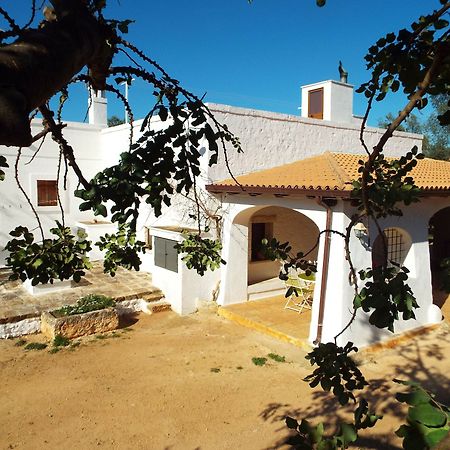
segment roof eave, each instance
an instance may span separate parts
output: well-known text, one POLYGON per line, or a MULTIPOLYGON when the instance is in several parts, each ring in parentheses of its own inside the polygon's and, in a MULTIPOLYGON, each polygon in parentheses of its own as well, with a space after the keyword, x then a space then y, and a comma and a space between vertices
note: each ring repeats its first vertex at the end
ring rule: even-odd
POLYGON ((261 195, 266 194, 278 196, 300 195, 322 197, 327 197, 350 198, 351 190, 329 189, 320 189, 296 187, 276 187, 254 186, 239 186, 225 185, 211 184, 206 186, 207 191, 212 194, 218 194, 222 193, 233 194, 261 195))
MULTIPOLYGON (((255 186, 244 186, 211 184, 206 186, 206 190, 212 194, 219 194, 223 193, 230 194, 237 194, 258 195, 266 194, 278 196, 301 195, 307 196, 322 197, 351 198, 351 190, 339 189, 320 189, 296 187, 277 187, 255 186)), ((419 195, 421 197, 446 197, 450 196, 450 189, 421 189, 419 195)))

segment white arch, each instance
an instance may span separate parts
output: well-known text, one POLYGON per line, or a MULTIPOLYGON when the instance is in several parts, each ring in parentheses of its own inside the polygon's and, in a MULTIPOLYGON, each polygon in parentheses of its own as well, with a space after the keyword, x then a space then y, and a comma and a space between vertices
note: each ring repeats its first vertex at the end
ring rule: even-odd
MULTIPOLYGON (((272 206, 290 209, 305 216, 313 222, 319 230, 324 230, 326 217, 325 210, 321 210, 312 199, 278 199, 274 203, 258 197, 252 199, 255 203, 234 203, 229 205, 228 213, 224 220, 223 235, 223 250, 222 257, 228 263, 223 269, 218 304, 225 305, 247 301, 248 277, 248 242, 249 234, 248 225, 251 217, 261 210, 272 206)), ((322 241, 319 245, 319 260, 321 253, 322 241)), ((242 200, 236 197, 236 201, 242 200)))

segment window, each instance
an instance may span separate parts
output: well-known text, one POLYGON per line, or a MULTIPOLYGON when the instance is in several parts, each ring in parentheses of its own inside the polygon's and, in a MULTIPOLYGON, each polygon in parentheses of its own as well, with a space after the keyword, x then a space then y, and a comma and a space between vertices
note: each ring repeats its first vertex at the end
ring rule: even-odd
POLYGON ((154 237, 154 249, 155 265, 166 269, 174 272, 178 272, 178 253, 174 246, 178 242, 160 237, 154 237))
POLYGON ((251 261, 262 261, 267 259, 262 250, 262 240, 265 239, 271 240, 273 236, 273 223, 268 223, 259 222, 257 223, 252 223, 251 234, 251 261))
POLYGON ((402 232, 395 228, 388 228, 383 231, 383 238, 380 234, 375 240, 372 251, 372 267, 374 268, 383 266, 384 267, 391 267, 399 265, 403 265, 408 250, 405 238, 402 232))
POLYGON ((308 117, 320 119, 323 119, 323 88, 312 90, 308 92, 308 117))
POLYGON ((37 202, 38 206, 58 206, 58 195, 57 180, 37 180, 37 202))

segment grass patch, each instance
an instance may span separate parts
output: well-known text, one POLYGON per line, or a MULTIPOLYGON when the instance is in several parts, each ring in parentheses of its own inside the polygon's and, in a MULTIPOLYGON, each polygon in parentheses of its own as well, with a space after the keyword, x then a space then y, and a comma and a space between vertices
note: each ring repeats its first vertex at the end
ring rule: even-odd
POLYGON ((71 343, 70 347, 73 348, 79 347, 81 344, 80 342, 74 342, 72 343, 71 343))
POLYGON ((28 342, 24 339, 19 339, 14 345, 17 347, 23 346, 28 342))
POLYGON ((61 347, 54 347, 48 351, 50 352, 48 353, 54 354, 60 351, 61 349, 61 347))
POLYGON ((267 356, 273 360, 277 362, 282 362, 282 363, 286 362, 286 360, 284 356, 281 356, 277 354, 273 353, 269 353, 267 356))
POLYGON ((59 335, 56 335, 53 341, 53 347, 66 347, 70 345, 70 339, 58 334, 59 335))
POLYGON ((214 373, 218 373, 222 370, 219 368, 211 368, 210 371, 214 373))
POLYGON ((263 357, 253 357, 252 360, 253 364, 257 366, 264 366, 266 364, 267 360, 267 358, 263 357))
POLYGON ((126 332, 131 332, 134 330, 130 327, 126 327, 121 329, 123 330, 121 331, 126 332))
POLYGON ((107 339, 107 336, 102 334, 98 334, 100 335, 95 335, 95 339, 102 340, 107 339))
POLYGON ((47 344, 43 343, 31 342, 29 344, 25 345, 24 349, 27 350, 42 350, 46 348, 47 348, 47 344))

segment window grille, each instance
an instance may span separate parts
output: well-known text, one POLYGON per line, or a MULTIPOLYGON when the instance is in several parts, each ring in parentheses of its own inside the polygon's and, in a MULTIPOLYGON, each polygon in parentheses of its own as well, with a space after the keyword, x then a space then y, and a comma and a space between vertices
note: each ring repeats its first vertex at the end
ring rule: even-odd
POLYGON ((375 240, 372 250, 372 264, 373 268, 382 266, 387 267, 395 267, 403 265, 407 251, 404 235, 398 229, 392 228, 386 228, 383 232, 383 238, 379 235, 375 240))
POLYGON ((406 256, 405 251, 405 244, 402 233, 400 233, 397 229, 393 228, 388 228, 384 230, 384 234, 387 247, 388 266, 398 265, 402 265, 406 256))

